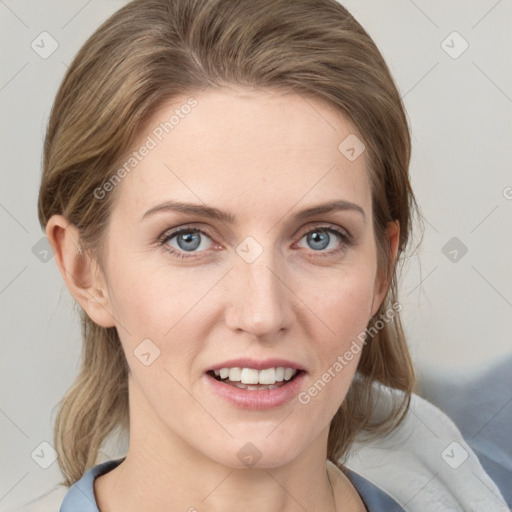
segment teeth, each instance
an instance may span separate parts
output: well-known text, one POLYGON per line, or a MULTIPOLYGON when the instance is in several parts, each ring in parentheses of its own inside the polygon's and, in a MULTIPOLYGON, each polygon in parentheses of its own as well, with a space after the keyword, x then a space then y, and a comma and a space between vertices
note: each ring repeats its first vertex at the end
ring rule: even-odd
POLYGON ((249 390, 253 391, 257 390, 259 391, 265 389, 271 390, 280 387, 280 385, 247 385, 237 382, 236 382, 232 384, 232 385, 241 389, 249 390))
POLYGON ((296 370, 289 368, 285 368, 284 373, 284 380, 290 380, 296 372, 296 370))
POLYGON ((223 368, 214 371, 215 375, 223 379, 227 378, 233 382, 239 382, 245 385, 273 385, 277 382, 289 381, 297 372, 297 369, 281 367, 258 370, 251 368, 243 368, 236 367, 232 368, 223 368))
POLYGON ((259 383, 262 384, 268 384, 270 385, 275 383, 276 381, 276 372, 275 368, 268 368, 270 369, 266 369, 259 371, 259 383))
MULTIPOLYGON (((244 384, 258 384, 259 382, 259 374, 258 370, 254 369, 244 368, 241 371, 240 381, 244 384)), ((233 370, 230 370, 230 376, 232 371, 233 370)))
POLYGON ((230 369, 224 368, 222 369, 228 370, 229 374, 228 376, 229 380, 236 382, 240 381, 241 379, 241 368, 236 367, 230 369))

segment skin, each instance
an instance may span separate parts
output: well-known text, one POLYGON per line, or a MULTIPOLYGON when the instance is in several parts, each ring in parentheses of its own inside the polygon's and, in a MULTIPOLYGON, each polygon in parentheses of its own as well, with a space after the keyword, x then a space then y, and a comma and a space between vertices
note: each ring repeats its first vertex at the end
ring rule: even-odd
MULTIPOLYGON (((294 399, 282 406, 264 411, 244 410, 230 404, 209 390, 203 373, 209 366, 236 357, 282 357, 301 363, 308 373, 302 390, 307 390, 343 354, 377 311, 390 285, 377 271, 377 254, 373 230, 370 186, 365 153, 351 162, 337 149, 341 141, 356 131, 349 118, 320 101, 274 91, 207 90, 195 95, 198 105, 116 186, 116 199, 106 236, 102 267, 76 253, 80 233, 61 216, 52 216, 46 230, 62 274, 73 296, 98 325, 116 326, 129 364, 130 444, 127 458, 120 466, 95 480, 95 493, 101 511, 203 511, 335 511, 328 474, 333 484, 338 510, 359 511, 365 508, 350 480, 326 460, 329 423, 345 397, 359 359, 359 353, 306 405, 294 399), (210 218, 164 210, 141 220, 146 211, 171 199, 207 205, 232 212, 237 221, 232 225, 210 218), (205 230, 200 246, 187 254, 174 238, 159 246, 156 241, 163 232, 190 225, 205 230), (341 199, 357 204, 365 211, 344 210, 293 221, 293 214, 307 207, 341 199), (329 222, 353 236, 348 245, 333 233, 321 231, 330 241, 325 249, 305 234, 329 222), (133 354, 137 346, 148 337, 160 349, 160 355, 147 367, 133 354), (248 264, 235 250, 250 235, 264 250, 254 262, 248 264), (249 441, 263 454, 254 467, 245 467, 236 454, 249 441), (193 257, 182 259, 169 253, 169 247, 193 257)), ((189 94, 162 106, 148 123, 133 148, 139 148, 154 128, 188 100, 189 94)), ((396 257, 398 229, 389 231, 391 261, 396 257)))

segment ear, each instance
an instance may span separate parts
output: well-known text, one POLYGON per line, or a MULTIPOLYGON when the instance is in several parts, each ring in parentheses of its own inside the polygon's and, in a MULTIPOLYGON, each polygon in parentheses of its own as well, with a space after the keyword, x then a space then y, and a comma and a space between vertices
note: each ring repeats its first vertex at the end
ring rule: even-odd
POLYGON ((97 324, 103 327, 111 327, 115 326, 113 315, 110 313, 111 309, 105 277, 97 261, 84 251, 80 245, 80 233, 77 227, 72 224, 62 215, 53 215, 49 220, 46 227, 46 235, 52 247, 59 270, 71 294, 92 320, 97 324))
POLYGON ((397 220, 394 222, 388 222, 386 230, 386 236, 388 240, 390 253, 388 269, 383 269, 381 273, 376 277, 371 312, 371 316, 374 316, 387 295, 391 282, 391 278, 398 251, 400 228, 399 221, 397 220))

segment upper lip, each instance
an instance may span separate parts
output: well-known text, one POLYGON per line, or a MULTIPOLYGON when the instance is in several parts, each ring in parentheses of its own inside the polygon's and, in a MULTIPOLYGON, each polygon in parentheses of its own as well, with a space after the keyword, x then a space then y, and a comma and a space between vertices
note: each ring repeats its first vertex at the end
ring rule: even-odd
POLYGON ((243 368, 251 368, 259 370, 270 368, 275 368, 280 367, 291 368, 299 370, 304 370, 304 367, 299 363, 285 359, 279 358, 274 358, 259 360, 248 358, 237 358, 235 359, 231 359, 214 365, 208 368, 207 371, 219 370, 222 368, 232 368, 236 367, 243 368))

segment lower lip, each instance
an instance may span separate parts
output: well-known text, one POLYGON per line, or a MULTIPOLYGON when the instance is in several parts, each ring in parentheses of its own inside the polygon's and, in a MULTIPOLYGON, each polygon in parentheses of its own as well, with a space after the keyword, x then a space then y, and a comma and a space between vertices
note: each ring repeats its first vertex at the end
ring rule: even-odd
POLYGON ((242 409, 263 410, 269 409, 281 406, 295 397, 299 392, 306 374, 303 370, 296 377, 278 388, 262 390, 244 390, 217 380, 208 374, 204 374, 208 384, 215 393, 237 407, 242 409))

